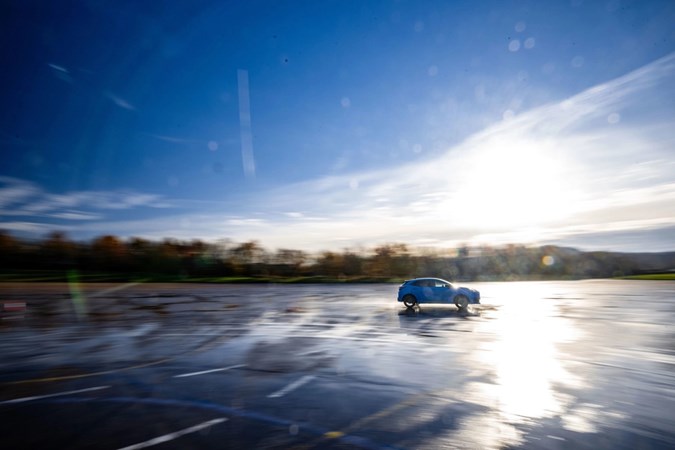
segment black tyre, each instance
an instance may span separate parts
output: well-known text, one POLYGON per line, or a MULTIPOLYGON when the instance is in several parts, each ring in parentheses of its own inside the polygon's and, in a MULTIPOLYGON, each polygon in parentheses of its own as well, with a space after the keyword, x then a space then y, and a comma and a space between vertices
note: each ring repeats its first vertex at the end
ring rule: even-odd
POLYGON ((403 297, 403 302, 406 307, 411 308, 417 303, 416 298, 412 295, 408 294, 403 297))
POLYGON ((469 302, 467 297, 463 295, 458 295, 454 298, 454 302, 458 309, 462 311, 466 310, 468 306, 469 302))

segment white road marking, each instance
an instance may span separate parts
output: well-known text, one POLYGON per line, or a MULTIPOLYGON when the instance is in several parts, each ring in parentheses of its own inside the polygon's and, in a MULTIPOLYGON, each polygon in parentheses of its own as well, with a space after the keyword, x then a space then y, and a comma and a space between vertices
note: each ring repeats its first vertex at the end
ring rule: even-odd
POLYGON ((5 302, 4 304, 3 302, 3 307, 4 311, 8 312, 17 311, 22 311, 26 309, 26 303, 24 302, 5 302))
POLYGON ((118 450, 134 450, 148 447, 173 440, 186 434, 192 433, 211 426, 229 420, 226 418, 218 418, 181 430, 151 439, 147 441, 121 448, 118 450))
POLYGON ((225 371, 246 366, 245 364, 241 364, 239 365, 235 365, 227 367, 221 368, 212 369, 203 371, 188 373, 176 375, 175 374, 174 378, 184 377, 188 377, 193 376, 205 374, 221 371, 225 371))
MULTIPOLYGON (((398 337, 390 339, 385 339, 362 337, 345 336, 341 335, 327 334, 316 334, 296 333, 292 333, 287 336, 296 337, 303 337, 321 339, 337 339, 357 341, 379 342, 382 343, 400 343, 401 337, 398 337)), ((246 336, 257 337, 264 337, 268 335, 262 333, 258 334, 254 333, 250 333, 246 336)), ((443 344, 440 346, 447 346, 447 344, 443 344)), ((426 346, 431 344, 425 343, 426 346)))
POLYGON ((93 298, 102 296, 119 291, 125 289, 141 284, 141 282, 131 282, 125 284, 113 287, 106 289, 87 295, 88 298, 93 298))
POLYGON ((312 375, 307 375, 291 383, 280 390, 268 395, 268 398, 276 398, 281 397, 294 390, 305 384, 316 377, 312 375))
POLYGON ((104 386, 100 386, 78 390, 68 391, 63 392, 59 393, 44 395, 40 396, 26 397, 3 401, 0 404, 9 404, 25 402, 47 398, 74 394, 93 391, 109 388, 111 386, 108 385, 104 386))

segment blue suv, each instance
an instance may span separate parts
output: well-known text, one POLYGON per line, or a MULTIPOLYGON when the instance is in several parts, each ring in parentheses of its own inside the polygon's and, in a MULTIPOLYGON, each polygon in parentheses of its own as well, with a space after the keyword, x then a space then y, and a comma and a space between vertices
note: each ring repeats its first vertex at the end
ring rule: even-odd
POLYGON ((399 288, 398 293, 398 301, 403 302, 406 307, 411 308, 416 304, 427 303, 453 303, 461 310, 465 310, 469 304, 480 304, 480 294, 477 290, 464 287, 456 286, 445 280, 438 278, 415 278, 404 282, 399 288))

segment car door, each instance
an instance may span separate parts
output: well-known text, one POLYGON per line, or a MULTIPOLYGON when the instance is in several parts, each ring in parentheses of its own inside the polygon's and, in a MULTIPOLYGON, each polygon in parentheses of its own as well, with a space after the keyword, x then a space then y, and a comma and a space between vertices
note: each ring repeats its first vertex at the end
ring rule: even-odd
POLYGON ((415 283, 416 287, 416 291, 415 295, 419 303, 428 302, 433 302, 435 294, 435 285, 433 280, 422 279, 424 280, 419 280, 415 283))
POLYGON ((436 280, 434 283, 433 293, 434 301, 444 303, 450 301, 452 291, 449 284, 441 280, 436 280))

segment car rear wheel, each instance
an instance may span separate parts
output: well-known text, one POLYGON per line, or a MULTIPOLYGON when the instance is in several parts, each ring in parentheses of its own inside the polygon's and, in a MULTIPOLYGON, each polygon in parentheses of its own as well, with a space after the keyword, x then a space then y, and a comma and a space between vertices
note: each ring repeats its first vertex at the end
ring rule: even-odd
POLYGON ((468 299, 466 296, 462 295, 457 295, 454 300, 454 302, 458 309, 462 311, 467 309, 468 305, 468 299))
POLYGON ((412 295, 408 294, 403 297, 403 302, 406 307, 411 308, 417 303, 416 298, 412 295))

